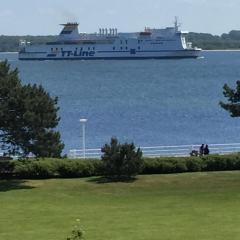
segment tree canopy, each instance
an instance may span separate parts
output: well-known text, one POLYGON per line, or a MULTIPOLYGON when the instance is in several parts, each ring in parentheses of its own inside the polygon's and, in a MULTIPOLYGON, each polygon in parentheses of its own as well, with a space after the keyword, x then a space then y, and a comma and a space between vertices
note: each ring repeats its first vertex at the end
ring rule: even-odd
POLYGON ((223 90, 224 90, 223 93, 226 98, 227 98, 228 102, 229 103, 225 103, 221 101, 220 102, 220 106, 224 109, 228 111, 230 113, 231 117, 240 117, 240 81, 237 81, 236 84, 236 89, 234 89, 230 88, 227 84, 224 85, 223 90))
POLYGON ((133 143, 128 144, 128 143, 123 144, 119 143, 117 139, 112 137, 110 145, 109 144, 105 144, 101 150, 103 152, 102 159, 104 167, 105 176, 108 178, 111 178, 119 180, 124 179, 128 179, 136 175, 140 172, 142 165, 143 165, 142 152, 139 147, 137 150, 135 146, 133 143))
POLYGON ((57 97, 53 98, 48 94, 40 84, 40 86, 27 84, 28 85, 23 85, 18 75, 18 69, 11 70, 9 62, 5 61, 0 63, 0 141, 2 149, 6 150, 10 153, 20 152, 24 155, 31 153, 38 157, 59 157, 64 146, 61 142, 60 137, 60 133, 54 130, 60 119, 57 115, 58 109, 57 104, 58 100, 57 97))

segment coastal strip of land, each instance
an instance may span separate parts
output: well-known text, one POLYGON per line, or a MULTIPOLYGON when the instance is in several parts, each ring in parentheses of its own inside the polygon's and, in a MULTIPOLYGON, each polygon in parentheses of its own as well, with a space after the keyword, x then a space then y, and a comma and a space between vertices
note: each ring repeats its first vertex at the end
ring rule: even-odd
MULTIPOLYGON (((190 32, 187 36, 187 41, 192 42, 193 46, 201 48, 204 50, 240 50, 240 30, 233 30, 228 33, 224 33, 221 35, 213 35, 209 33, 198 33, 190 32)), ((53 41, 58 37, 54 35, 44 36, 32 36, 28 35, 24 36, 12 36, 0 35, 0 52, 17 52, 19 47, 20 40, 26 40, 27 42, 31 42, 37 44, 43 44, 53 41)))

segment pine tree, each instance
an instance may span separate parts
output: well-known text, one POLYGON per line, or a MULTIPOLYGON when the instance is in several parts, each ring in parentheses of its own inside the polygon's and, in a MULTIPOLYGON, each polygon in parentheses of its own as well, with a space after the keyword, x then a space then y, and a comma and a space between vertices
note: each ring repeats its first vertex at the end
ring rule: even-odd
POLYGON ((227 98, 228 102, 229 103, 224 103, 221 101, 220 100, 220 105, 221 107, 229 112, 230 112, 231 117, 240 117, 240 81, 237 81, 236 84, 236 89, 232 89, 226 84, 224 85, 223 90, 224 90, 223 93, 226 98, 227 98))
POLYGON ((128 179, 138 174, 141 170, 143 163, 142 155, 142 151, 138 147, 137 151, 135 145, 132 143, 128 144, 128 143, 123 144, 119 143, 117 139, 112 137, 110 145, 109 144, 105 144, 101 150, 103 152, 102 159, 104 167, 104 173, 107 178, 111 178, 119 180, 124 179, 128 179))
POLYGON ((38 157, 59 157, 64 146, 61 142, 59 132, 53 130, 57 126, 60 119, 57 115, 59 109, 57 106, 58 98, 53 98, 44 90, 42 86, 32 85, 23 85, 18 76, 18 69, 11 70, 9 63, 5 61, 0 63, 0 140, 3 148, 8 150, 11 153, 21 152, 25 155, 32 153, 38 157))

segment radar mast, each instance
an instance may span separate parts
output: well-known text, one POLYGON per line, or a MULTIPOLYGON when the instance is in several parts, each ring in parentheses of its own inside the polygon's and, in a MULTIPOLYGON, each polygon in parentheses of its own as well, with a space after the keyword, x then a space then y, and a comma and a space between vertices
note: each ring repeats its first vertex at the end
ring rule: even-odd
POLYGON ((176 32, 180 31, 179 30, 179 28, 181 25, 178 21, 178 17, 176 16, 175 15, 174 27, 176 32))

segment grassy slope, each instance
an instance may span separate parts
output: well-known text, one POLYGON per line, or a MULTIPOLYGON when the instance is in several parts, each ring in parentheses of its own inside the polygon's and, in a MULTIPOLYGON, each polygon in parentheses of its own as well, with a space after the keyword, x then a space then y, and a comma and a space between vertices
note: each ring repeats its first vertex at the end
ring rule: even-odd
POLYGON ((80 218, 86 232, 86 240, 101 240, 105 239, 124 240, 136 239, 141 240, 157 240, 161 239, 186 240, 202 239, 207 240, 213 239, 232 240, 239 239, 240 233, 240 190, 240 172, 220 172, 216 173, 201 173, 145 176, 140 176, 137 181, 130 183, 117 183, 97 184, 92 179, 62 179, 6 182, 0 180, 0 240, 7 240, 55 240, 66 239, 76 218, 80 218))

